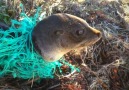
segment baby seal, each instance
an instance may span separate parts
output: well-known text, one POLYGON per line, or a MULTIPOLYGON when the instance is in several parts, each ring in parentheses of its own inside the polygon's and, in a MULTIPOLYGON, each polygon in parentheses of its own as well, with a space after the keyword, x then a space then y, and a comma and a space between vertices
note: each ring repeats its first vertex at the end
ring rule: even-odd
POLYGON ((35 48, 39 53, 42 57, 44 59, 49 62, 55 61, 58 60, 65 54, 72 50, 91 45, 98 41, 101 37, 101 32, 95 29, 88 25, 88 23, 84 20, 76 16, 68 14, 63 13, 59 13, 48 17, 39 22, 34 28, 33 32, 32 33, 33 43, 35 48))

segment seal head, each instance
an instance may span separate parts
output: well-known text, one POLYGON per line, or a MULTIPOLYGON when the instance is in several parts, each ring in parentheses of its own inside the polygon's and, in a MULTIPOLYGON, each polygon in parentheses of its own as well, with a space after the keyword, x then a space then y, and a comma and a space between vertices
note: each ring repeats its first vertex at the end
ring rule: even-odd
POLYGON ((63 13, 59 13, 48 17, 39 22, 35 27, 32 33, 32 36, 35 49, 39 52, 39 53, 45 60, 50 62, 58 60, 65 54, 72 50, 87 46, 91 45, 98 41, 101 37, 101 33, 100 31, 95 29, 90 26, 89 25, 86 21, 76 16, 68 14, 63 13))

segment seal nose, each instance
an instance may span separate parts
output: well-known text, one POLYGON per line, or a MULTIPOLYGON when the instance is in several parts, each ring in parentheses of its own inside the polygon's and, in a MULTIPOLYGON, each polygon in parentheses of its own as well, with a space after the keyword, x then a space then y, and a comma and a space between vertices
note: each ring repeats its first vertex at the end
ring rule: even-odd
POLYGON ((96 34, 98 37, 99 38, 103 37, 102 36, 101 32, 97 32, 96 34))
POLYGON ((98 38, 101 38, 102 37, 102 33, 98 30, 93 28, 91 28, 95 35, 97 35, 98 38))

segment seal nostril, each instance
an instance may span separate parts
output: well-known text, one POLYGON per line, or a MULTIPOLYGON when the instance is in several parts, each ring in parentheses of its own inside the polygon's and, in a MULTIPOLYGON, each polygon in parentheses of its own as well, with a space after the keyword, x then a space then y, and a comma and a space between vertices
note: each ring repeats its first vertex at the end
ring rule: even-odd
POLYGON ((93 32, 95 35, 96 36, 99 38, 101 38, 102 37, 102 33, 98 30, 94 28, 90 27, 93 32))
POLYGON ((100 38, 101 38, 102 34, 101 36, 101 32, 99 32, 95 34, 100 38))

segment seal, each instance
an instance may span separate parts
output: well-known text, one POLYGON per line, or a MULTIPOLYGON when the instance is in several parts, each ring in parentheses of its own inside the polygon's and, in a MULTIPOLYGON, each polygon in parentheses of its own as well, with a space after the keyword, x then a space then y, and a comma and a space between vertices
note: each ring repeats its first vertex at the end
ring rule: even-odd
POLYGON ((58 60, 65 54, 71 51, 72 50, 91 45, 97 42, 101 37, 102 36, 100 31, 90 26, 89 25, 86 21, 76 16, 70 14, 64 13, 57 13, 59 14, 54 14, 44 19, 37 23, 37 25, 35 26, 33 31, 32 34, 33 43, 36 50, 42 57, 45 60, 49 62, 52 62, 58 60))

